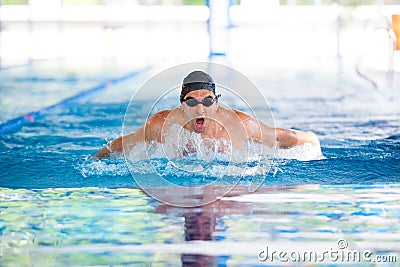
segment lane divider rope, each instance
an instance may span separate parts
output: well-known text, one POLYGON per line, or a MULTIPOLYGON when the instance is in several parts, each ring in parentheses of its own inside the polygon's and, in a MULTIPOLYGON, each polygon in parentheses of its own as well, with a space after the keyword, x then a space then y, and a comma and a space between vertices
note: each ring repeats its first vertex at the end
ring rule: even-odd
POLYGON ((134 71, 123 76, 111 79, 99 85, 79 93, 77 95, 67 98, 56 104, 43 108, 39 110, 28 113, 16 118, 12 119, 0 124, 0 133, 2 135, 18 131, 24 126, 31 124, 38 120, 40 118, 48 114, 54 113, 62 108, 68 107, 68 105, 92 94, 97 93, 113 85, 131 78, 140 74, 151 68, 149 67, 144 67, 144 68, 134 71))

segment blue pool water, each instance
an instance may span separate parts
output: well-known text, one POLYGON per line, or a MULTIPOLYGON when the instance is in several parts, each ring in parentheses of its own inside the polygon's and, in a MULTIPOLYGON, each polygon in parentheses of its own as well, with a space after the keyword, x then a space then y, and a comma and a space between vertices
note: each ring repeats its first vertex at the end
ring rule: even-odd
MULTIPOLYGON (((400 262, 400 130, 400 92, 393 88, 376 89, 358 77, 329 70, 304 69, 300 70, 272 70, 267 74, 247 68, 243 68, 267 98, 278 127, 314 131, 320 138, 323 156, 310 161, 304 151, 290 151, 273 160, 261 188, 254 194, 248 194, 247 187, 253 174, 245 175, 229 195, 210 205, 194 208, 181 208, 165 205, 143 193, 131 175, 123 157, 97 161, 89 157, 106 143, 120 135, 125 112, 130 99, 146 78, 154 74, 154 69, 113 85, 101 92, 73 103, 41 118, 17 132, 0 136, 0 266, 9 266, 144 265, 157 264, 174 266, 198 262, 207 266, 224 265, 266 265, 272 262, 260 260, 260 253, 266 248, 289 252, 301 250, 315 251, 321 254, 326 250, 340 250, 373 251, 374 255, 395 255, 400 262), (338 248, 338 240, 349 242, 347 248, 338 248)), ((66 98, 132 71, 136 68, 110 66, 106 64, 88 68, 41 62, 30 66, 0 71, 0 123, 21 115, 59 102, 66 98)), ((171 181, 204 184, 211 182, 210 173, 191 177, 182 177, 173 172, 167 175, 171 181)), ((138 113, 133 125, 139 127, 148 115, 144 109, 150 103, 136 102, 138 113)), ((223 168, 226 163, 215 160, 212 168, 223 168)), ((156 159, 158 166, 165 171, 165 159, 156 159)), ((203 161, 193 160, 193 168, 204 165, 203 161)), ((168 189, 167 194, 174 195, 174 189, 168 189)))

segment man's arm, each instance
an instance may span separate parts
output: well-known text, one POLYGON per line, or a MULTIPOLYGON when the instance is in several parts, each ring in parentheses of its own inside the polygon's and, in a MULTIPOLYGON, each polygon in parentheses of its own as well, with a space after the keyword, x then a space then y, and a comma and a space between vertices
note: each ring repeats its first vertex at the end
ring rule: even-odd
POLYGON ((308 143, 315 145, 320 146, 318 138, 312 131, 304 132, 296 130, 279 128, 272 128, 242 112, 236 111, 237 114, 241 120, 246 129, 250 139, 260 142, 267 145, 271 147, 275 145, 278 148, 282 148, 287 149, 295 146, 302 145, 308 143))
POLYGON ((122 154, 124 149, 128 149, 138 143, 148 142, 152 140, 156 140, 161 143, 161 130, 164 123, 166 117, 169 111, 162 111, 152 116, 149 120, 135 132, 131 134, 124 136, 119 137, 108 144, 102 149, 93 155, 94 157, 99 158, 106 158, 113 154, 122 154))
POLYGON ((296 130, 290 129, 290 130, 279 128, 275 128, 276 140, 276 144, 278 148, 282 148, 287 149, 295 146, 302 145, 306 143, 309 143, 318 146, 320 146, 319 140, 315 133, 314 133, 310 131, 304 132, 296 130))
POLYGON ((123 143, 126 144, 131 144, 133 145, 140 142, 144 142, 145 138, 144 137, 144 126, 142 126, 139 130, 134 133, 125 136, 121 136, 109 143, 102 149, 96 153, 95 152, 94 157, 99 158, 106 158, 108 157, 112 154, 122 154, 123 150, 123 143))

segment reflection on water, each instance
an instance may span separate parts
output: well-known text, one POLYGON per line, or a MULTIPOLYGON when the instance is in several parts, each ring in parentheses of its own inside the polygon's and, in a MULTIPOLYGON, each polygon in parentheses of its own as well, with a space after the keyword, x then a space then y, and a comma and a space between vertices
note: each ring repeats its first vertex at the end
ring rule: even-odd
MULTIPOLYGON (((188 210, 183 216, 185 219, 184 232, 185 230, 185 241, 201 240, 206 241, 215 240, 213 233, 215 232, 216 220, 216 214, 211 211, 207 211, 207 208, 203 210, 198 212, 192 210, 188 210)), ((193 266, 194 264, 197 266, 212 266, 218 264, 218 257, 209 255, 189 253, 184 253, 181 255, 182 265, 185 266, 193 266)))
MULTIPOLYGON (((305 249, 319 253, 337 247, 337 240, 346 239, 351 249, 362 251, 370 250, 377 254, 400 256, 400 227, 400 189, 399 184, 366 186, 325 186, 311 185, 287 187, 261 187, 255 194, 247 194, 248 187, 235 187, 223 198, 207 205, 188 208, 175 207, 158 202, 136 189, 107 189, 91 188, 30 190, 0 189, 0 266, 66 266, 131 265, 155 264, 174 266, 184 265, 191 266, 243 265, 248 266, 269 263, 258 261, 258 254, 268 245, 273 248, 291 251, 305 249)), ((208 191, 199 191, 198 195, 188 195, 187 198, 207 198, 208 191)), ((176 190, 172 188, 164 192, 174 196, 176 190)), ((214 191, 221 190, 215 186, 214 191)))
MULTIPOLYGON (((249 214, 253 213, 254 204, 229 200, 230 197, 240 196, 244 194, 248 194, 248 187, 239 186, 232 188, 224 198, 202 206, 188 208, 180 207, 176 207, 160 203, 154 212, 158 213, 167 214, 182 217, 184 218, 184 229, 183 227, 185 241, 210 241, 219 242, 225 239, 226 235, 225 231, 226 229, 224 217, 235 214, 240 215, 249 214)), ((225 266, 230 256, 222 254, 218 255, 215 251, 209 251, 205 254, 194 252, 181 253, 182 266, 225 266)), ((214 195, 215 192, 221 190, 221 186, 199 188, 200 194, 195 195, 187 195, 183 197, 187 199, 191 198, 196 201, 209 198, 209 194, 214 195)), ((272 192, 277 190, 281 191, 295 189, 316 189, 319 185, 307 185, 303 186, 290 187, 260 188, 256 193, 265 193, 272 192)), ((164 191, 170 195, 181 194, 181 189, 176 187, 172 187, 164 191)), ((268 211, 263 211, 262 214, 285 214, 285 211, 278 212, 268 211)))
MULTIPOLYGON (((230 205, 233 203, 222 201, 217 201, 204 206, 193 208, 181 208, 160 204, 156 209, 156 213, 162 213, 173 214, 184 218, 184 229, 183 227, 185 241, 213 241, 220 240, 224 237, 222 233, 218 232, 217 227, 220 231, 224 229, 223 215, 224 215, 233 213, 235 208, 245 205, 230 205)), ((227 257, 223 255, 202 254, 197 252, 187 252, 181 254, 182 266, 215 266, 223 264, 226 261, 227 257)))

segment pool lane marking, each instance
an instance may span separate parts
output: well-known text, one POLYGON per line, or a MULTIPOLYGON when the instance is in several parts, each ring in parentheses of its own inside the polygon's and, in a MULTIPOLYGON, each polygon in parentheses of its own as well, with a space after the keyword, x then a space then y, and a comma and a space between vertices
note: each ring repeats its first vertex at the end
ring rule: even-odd
POLYGON ((36 65, 37 63, 53 61, 50 59, 30 59, 25 62, 26 63, 22 63, 11 65, 4 65, 4 66, 0 64, 0 72, 5 71, 6 71, 17 68, 30 66, 34 64, 36 65))
POLYGON ((33 123, 45 115, 50 114, 59 109, 63 107, 66 107, 70 104, 77 101, 82 98, 87 96, 98 92, 108 88, 120 82, 124 81, 137 75, 151 68, 149 67, 145 67, 127 74, 123 76, 108 80, 105 82, 99 85, 79 93, 76 95, 68 98, 58 103, 42 109, 28 113, 16 118, 9 120, 4 123, 0 124, 0 134, 6 134, 20 130, 22 127, 33 123))
POLYGON ((29 60, 25 63, 22 63, 13 65, 5 66, 4 67, 0 65, 0 72, 3 71, 4 71, 16 68, 29 66, 34 64, 33 63, 37 60, 29 60))

